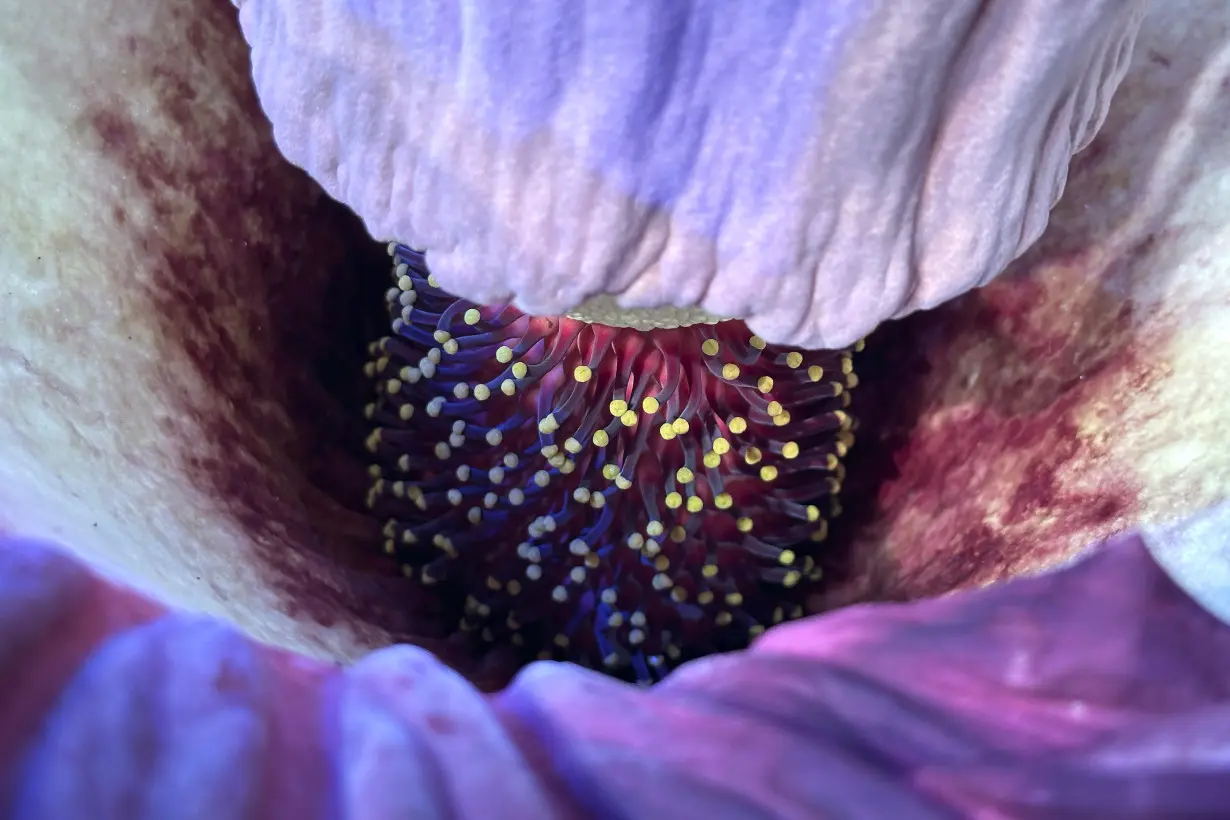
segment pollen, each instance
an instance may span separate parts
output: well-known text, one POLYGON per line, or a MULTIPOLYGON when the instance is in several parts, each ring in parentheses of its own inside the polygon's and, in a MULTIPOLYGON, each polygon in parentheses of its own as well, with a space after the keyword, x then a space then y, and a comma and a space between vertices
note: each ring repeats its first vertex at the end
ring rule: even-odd
POLYGON ((366 449, 369 455, 367 506, 379 525, 372 551, 401 574, 429 587, 451 630, 482 647, 510 646, 522 657, 564 659, 643 683, 658 680, 685 659, 742 647, 773 624, 805 614, 802 604, 820 580, 830 520, 839 512, 844 459, 855 441, 848 393, 858 385, 854 352, 783 349, 752 333, 739 321, 645 330, 607 326, 559 316, 530 316, 507 304, 477 305, 443 291, 419 253, 393 243, 392 285, 386 293, 391 332, 369 345, 366 449))

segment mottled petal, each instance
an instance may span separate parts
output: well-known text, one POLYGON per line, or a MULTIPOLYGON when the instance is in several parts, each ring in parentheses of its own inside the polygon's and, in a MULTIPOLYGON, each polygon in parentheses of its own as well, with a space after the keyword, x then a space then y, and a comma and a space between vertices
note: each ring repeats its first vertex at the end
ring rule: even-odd
POLYGON ((493 711, 471 684, 422 649, 401 646, 375 652, 350 669, 340 707, 341 745, 339 757, 343 778, 342 813, 356 820, 399 818, 502 817, 514 807, 519 816, 547 819, 556 815, 517 748, 509 739, 493 711))
POLYGON ((170 617, 111 639, 84 666, 51 715, 21 776, 22 786, 15 802, 17 818, 162 818, 171 817, 230 818, 255 817, 262 758, 267 754, 265 719, 258 709, 266 682, 252 648, 239 635, 215 623, 170 617))

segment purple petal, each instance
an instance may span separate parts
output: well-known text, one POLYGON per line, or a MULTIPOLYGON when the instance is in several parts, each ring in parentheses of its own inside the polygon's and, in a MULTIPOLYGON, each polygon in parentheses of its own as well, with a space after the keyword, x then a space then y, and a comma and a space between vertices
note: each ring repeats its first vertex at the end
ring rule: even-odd
MULTIPOLYGON (((487 698, 425 651, 400 646, 374 654, 344 674, 255 645, 207 623, 172 617, 142 627, 147 618, 102 618, 118 636, 89 642, 66 634, 82 648, 75 681, 49 688, 41 731, 16 737, 9 719, 0 748, 27 743, 19 798, 11 807, 36 817, 70 814, 87 802, 92 816, 186 816, 208 810, 209 816, 502 817, 1002 817, 1216 817, 1230 804, 1230 628, 1190 598, 1154 560, 1141 535, 1129 533, 1087 553, 1082 560, 1047 574, 913 604, 860 606, 770 630, 751 650, 690 663, 653 689, 637 688, 566 664, 534 663, 500 694, 487 698)), ((73 565, 23 544, 0 549, 5 599, 69 625, 133 596, 80 571, 68 586, 45 583, 48 567, 73 565), (73 583, 110 591, 66 595, 73 583)), ((24 663, 6 665, 0 715, 11 715, 14 679, 30 679, 58 649, 49 641, 31 643, 20 619, 6 618, 3 648, 24 647, 24 663)), ((1150 542, 1184 543, 1187 550, 1224 548, 1227 538, 1205 518, 1191 527, 1150 531, 1150 542)))

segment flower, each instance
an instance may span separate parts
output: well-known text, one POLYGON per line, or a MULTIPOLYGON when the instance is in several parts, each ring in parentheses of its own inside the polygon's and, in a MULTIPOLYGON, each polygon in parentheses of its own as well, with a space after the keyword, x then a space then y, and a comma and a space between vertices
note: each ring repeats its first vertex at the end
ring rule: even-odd
MULTIPOLYGON (((404 583, 374 574, 362 548, 378 531, 350 500, 366 487, 359 450, 364 316, 341 306, 359 304, 366 288, 378 303, 384 284, 362 276, 367 243, 359 225, 276 155, 253 94, 233 16, 211 4, 171 7, 126 2, 11 15, 2 36, 4 138, 23 150, 5 152, 0 228, 0 293, 5 339, 0 345, 0 380, 7 406, 0 427, 0 528, 68 544, 101 570, 185 607, 222 614, 259 640, 327 659, 346 662, 390 641, 418 637, 480 681, 489 670, 422 635, 420 614, 402 609, 404 583)), ((1176 6, 1155 10, 1103 133, 1079 159, 1046 238, 998 281, 940 310, 885 328, 859 387, 868 400, 859 461, 850 463, 846 574, 817 606, 932 595, 1061 563, 1083 545, 1140 521, 1177 517, 1224 498, 1230 469, 1223 439, 1224 295, 1225 61, 1218 57, 1225 9, 1176 6)), ((992 788, 1016 775, 999 770, 992 788)))

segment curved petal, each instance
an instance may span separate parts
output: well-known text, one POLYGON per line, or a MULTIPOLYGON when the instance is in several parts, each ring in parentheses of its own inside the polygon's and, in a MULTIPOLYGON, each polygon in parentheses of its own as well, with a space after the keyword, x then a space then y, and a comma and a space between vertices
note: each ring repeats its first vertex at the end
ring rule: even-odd
MULTIPOLYGON (((904 605, 866 605, 772 629, 752 649, 691 663, 654 688, 638 688, 564 663, 534 663, 503 692, 486 697, 422 649, 393 646, 343 671, 252 644, 220 626, 160 612, 36 543, 0 544, 0 657, 6 658, 0 692, 1 803, 16 817, 165 816, 172 783, 180 805, 210 807, 210 817, 305 817, 385 817, 812 817, 1101 816, 1132 817, 1211 816, 1230 802, 1230 628, 1196 604, 1158 567, 1138 533, 1114 539, 1065 568, 980 590, 904 605)), ((1222 549, 1230 539, 1223 517, 1220 530, 1199 529, 1206 548, 1222 549)))
POLYGON ((427 248, 434 271, 450 291, 479 302, 515 301, 530 312, 560 313, 599 293, 619 293, 624 306, 699 306, 714 314, 746 318, 753 330, 772 341, 816 348, 849 345, 884 319, 934 305, 992 278, 1039 236, 1065 181, 1070 156, 1090 141, 1127 66, 1143 3, 1136 0, 922 3, 784 0, 753 6, 715 2, 678 4, 529 2, 497 7, 473 3, 243 0, 240 19, 252 47, 256 85, 282 151, 361 215, 374 235, 427 248))

